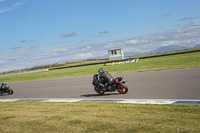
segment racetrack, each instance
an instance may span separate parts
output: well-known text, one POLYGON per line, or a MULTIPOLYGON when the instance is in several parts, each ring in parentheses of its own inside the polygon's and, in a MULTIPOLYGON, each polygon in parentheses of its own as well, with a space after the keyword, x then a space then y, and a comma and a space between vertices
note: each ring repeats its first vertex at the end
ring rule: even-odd
POLYGON ((83 98, 106 99, 200 99, 200 68, 194 68, 190 69, 168 70, 159 71, 143 72, 121 74, 113 74, 114 77, 120 76, 124 76, 124 79, 128 80, 127 85, 129 88, 128 94, 120 94, 116 92, 110 93, 106 93, 103 95, 98 95, 94 90, 92 84, 92 76, 71 78, 56 79, 50 80, 35 81, 15 83, 11 83, 7 84, 14 90, 14 95, 6 95, 0 96, 0 99, 13 98, 80 98, 85 99, 83 98))

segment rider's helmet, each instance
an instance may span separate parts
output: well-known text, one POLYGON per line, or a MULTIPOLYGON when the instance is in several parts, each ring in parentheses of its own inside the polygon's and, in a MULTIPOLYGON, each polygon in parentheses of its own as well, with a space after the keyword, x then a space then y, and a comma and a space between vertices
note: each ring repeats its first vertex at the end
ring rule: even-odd
POLYGON ((98 73, 100 74, 104 71, 103 68, 99 68, 98 73))

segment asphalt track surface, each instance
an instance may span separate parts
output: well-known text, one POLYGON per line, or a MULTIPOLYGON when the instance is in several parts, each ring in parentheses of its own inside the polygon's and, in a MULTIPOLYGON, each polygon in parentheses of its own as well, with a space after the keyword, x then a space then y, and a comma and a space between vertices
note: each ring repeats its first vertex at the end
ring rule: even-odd
POLYGON ((129 90, 127 94, 119 94, 118 92, 106 93, 103 95, 98 95, 94 90, 92 84, 92 76, 81 77, 69 78, 56 79, 24 82, 15 83, 11 83, 7 84, 14 90, 14 95, 6 95, 0 96, 0 99, 25 98, 74 98, 89 99, 87 98, 94 99, 189 99, 200 100, 200 68, 193 68, 189 69, 167 70, 159 71, 141 72, 121 74, 113 74, 112 77, 122 76, 128 81, 127 84, 129 90))

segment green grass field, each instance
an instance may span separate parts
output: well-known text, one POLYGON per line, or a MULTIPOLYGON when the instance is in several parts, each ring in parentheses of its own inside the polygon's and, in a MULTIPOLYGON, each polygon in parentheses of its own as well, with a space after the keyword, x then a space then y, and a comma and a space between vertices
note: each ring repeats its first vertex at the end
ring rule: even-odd
MULTIPOLYGON (((111 103, 92 103, 85 102, 67 103, 45 102, 0 102, 0 132, 7 133, 21 133, 25 132, 32 133, 56 133, 54 132, 81 133, 131 133, 135 132, 144 133, 148 132, 153 133, 157 132, 178 133, 176 132, 185 133, 199 133, 200 129, 200 106, 191 106, 169 105, 148 105, 133 104, 111 103)), ((98 65, 69 68, 54 70, 43 72, 4 77, 0 77, 0 81, 5 83, 38 80, 84 76, 90 76, 97 72, 98 68, 101 67, 108 71, 112 74, 117 73, 125 73, 134 72, 151 71, 173 69, 193 68, 200 67, 200 52, 194 52, 196 53, 191 53, 152 58, 142 59, 139 63, 135 63, 120 65, 108 66, 98 65)))
POLYGON ((27 74, 18 75, 12 76, 0 77, 0 81, 5 83, 18 82, 28 81, 39 80, 51 79, 60 78, 76 77, 85 76, 91 76, 96 73, 97 73, 98 68, 103 68, 107 71, 112 74, 117 73, 128 73, 133 72, 150 71, 163 70, 174 69, 193 68, 200 67, 200 52, 195 52, 193 53, 181 54, 177 55, 173 55, 161 57, 151 58, 145 59, 141 59, 140 62, 136 63, 125 64, 109 66, 105 66, 102 64, 98 65, 84 66, 80 67, 68 68, 53 70, 42 72, 27 74))
POLYGON ((122 133, 145 132, 152 132, 150 133, 161 132, 174 133, 178 132, 183 133, 199 133, 200 129, 200 106, 186 106, 164 105, 145 105, 133 104, 111 103, 89 103, 85 102, 69 103, 59 103, 37 102, 9 102, 7 103, 0 103, 0 132, 5 133, 24 133, 22 132, 31 133, 55 133, 59 132, 76 133, 78 132, 83 133, 122 133))

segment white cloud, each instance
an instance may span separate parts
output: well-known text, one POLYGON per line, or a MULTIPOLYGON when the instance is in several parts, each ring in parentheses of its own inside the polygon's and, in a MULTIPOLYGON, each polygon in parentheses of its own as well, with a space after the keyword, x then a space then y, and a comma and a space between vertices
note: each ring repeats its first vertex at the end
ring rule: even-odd
MULTIPOLYGON (((23 2, 18 2, 10 6, 5 7, 1 8, 0 9, 0 13, 2 13, 12 10, 17 7, 22 5, 26 3, 26 1, 21 1, 23 2)), ((3 2, 5 0, 1 0, 0 2, 3 2)))
POLYGON ((200 44, 200 25, 193 25, 191 26, 185 27, 174 30, 170 32, 166 32, 154 34, 146 36, 119 39, 114 40, 110 40, 102 42, 91 43, 83 46, 75 45, 70 45, 63 47, 55 48, 53 49, 39 50, 35 48, 23 49, 24 48, 17 49, 13 49, 12 53, 0 53, 0 72, 8 71, 27 68, 61 62, 71 61, 75 60, 79 60, 95 58, 108 58, 107 50, 120 48, 124 49, 125 54, 130 52, 135 53, 141 54, 153 51, 160 48, 164 46, 178 46, 182 47, 193 48, 195 45, 200 44))
POLYGON ((104 30, 104 31, 98 33, 101 34, 108 34, 110 32, 108 30, 104 30))
POLYGON ((128 44, 137 44, 138 42, 138 40, 132 39, 134 40, 129 40, 124 43, 128 44))
POLYGON ((178 19, 177 21, 185 21, 197 19, 200 19, 200 16, 196 16, 194 17, 190 17, 178 19))
POLYGON ((77 36, 77 33, 75 32, 71 32, 73 33, 65 33, 60 35, 60 37, 65 38, 72 37, 73 36, 77 36))

